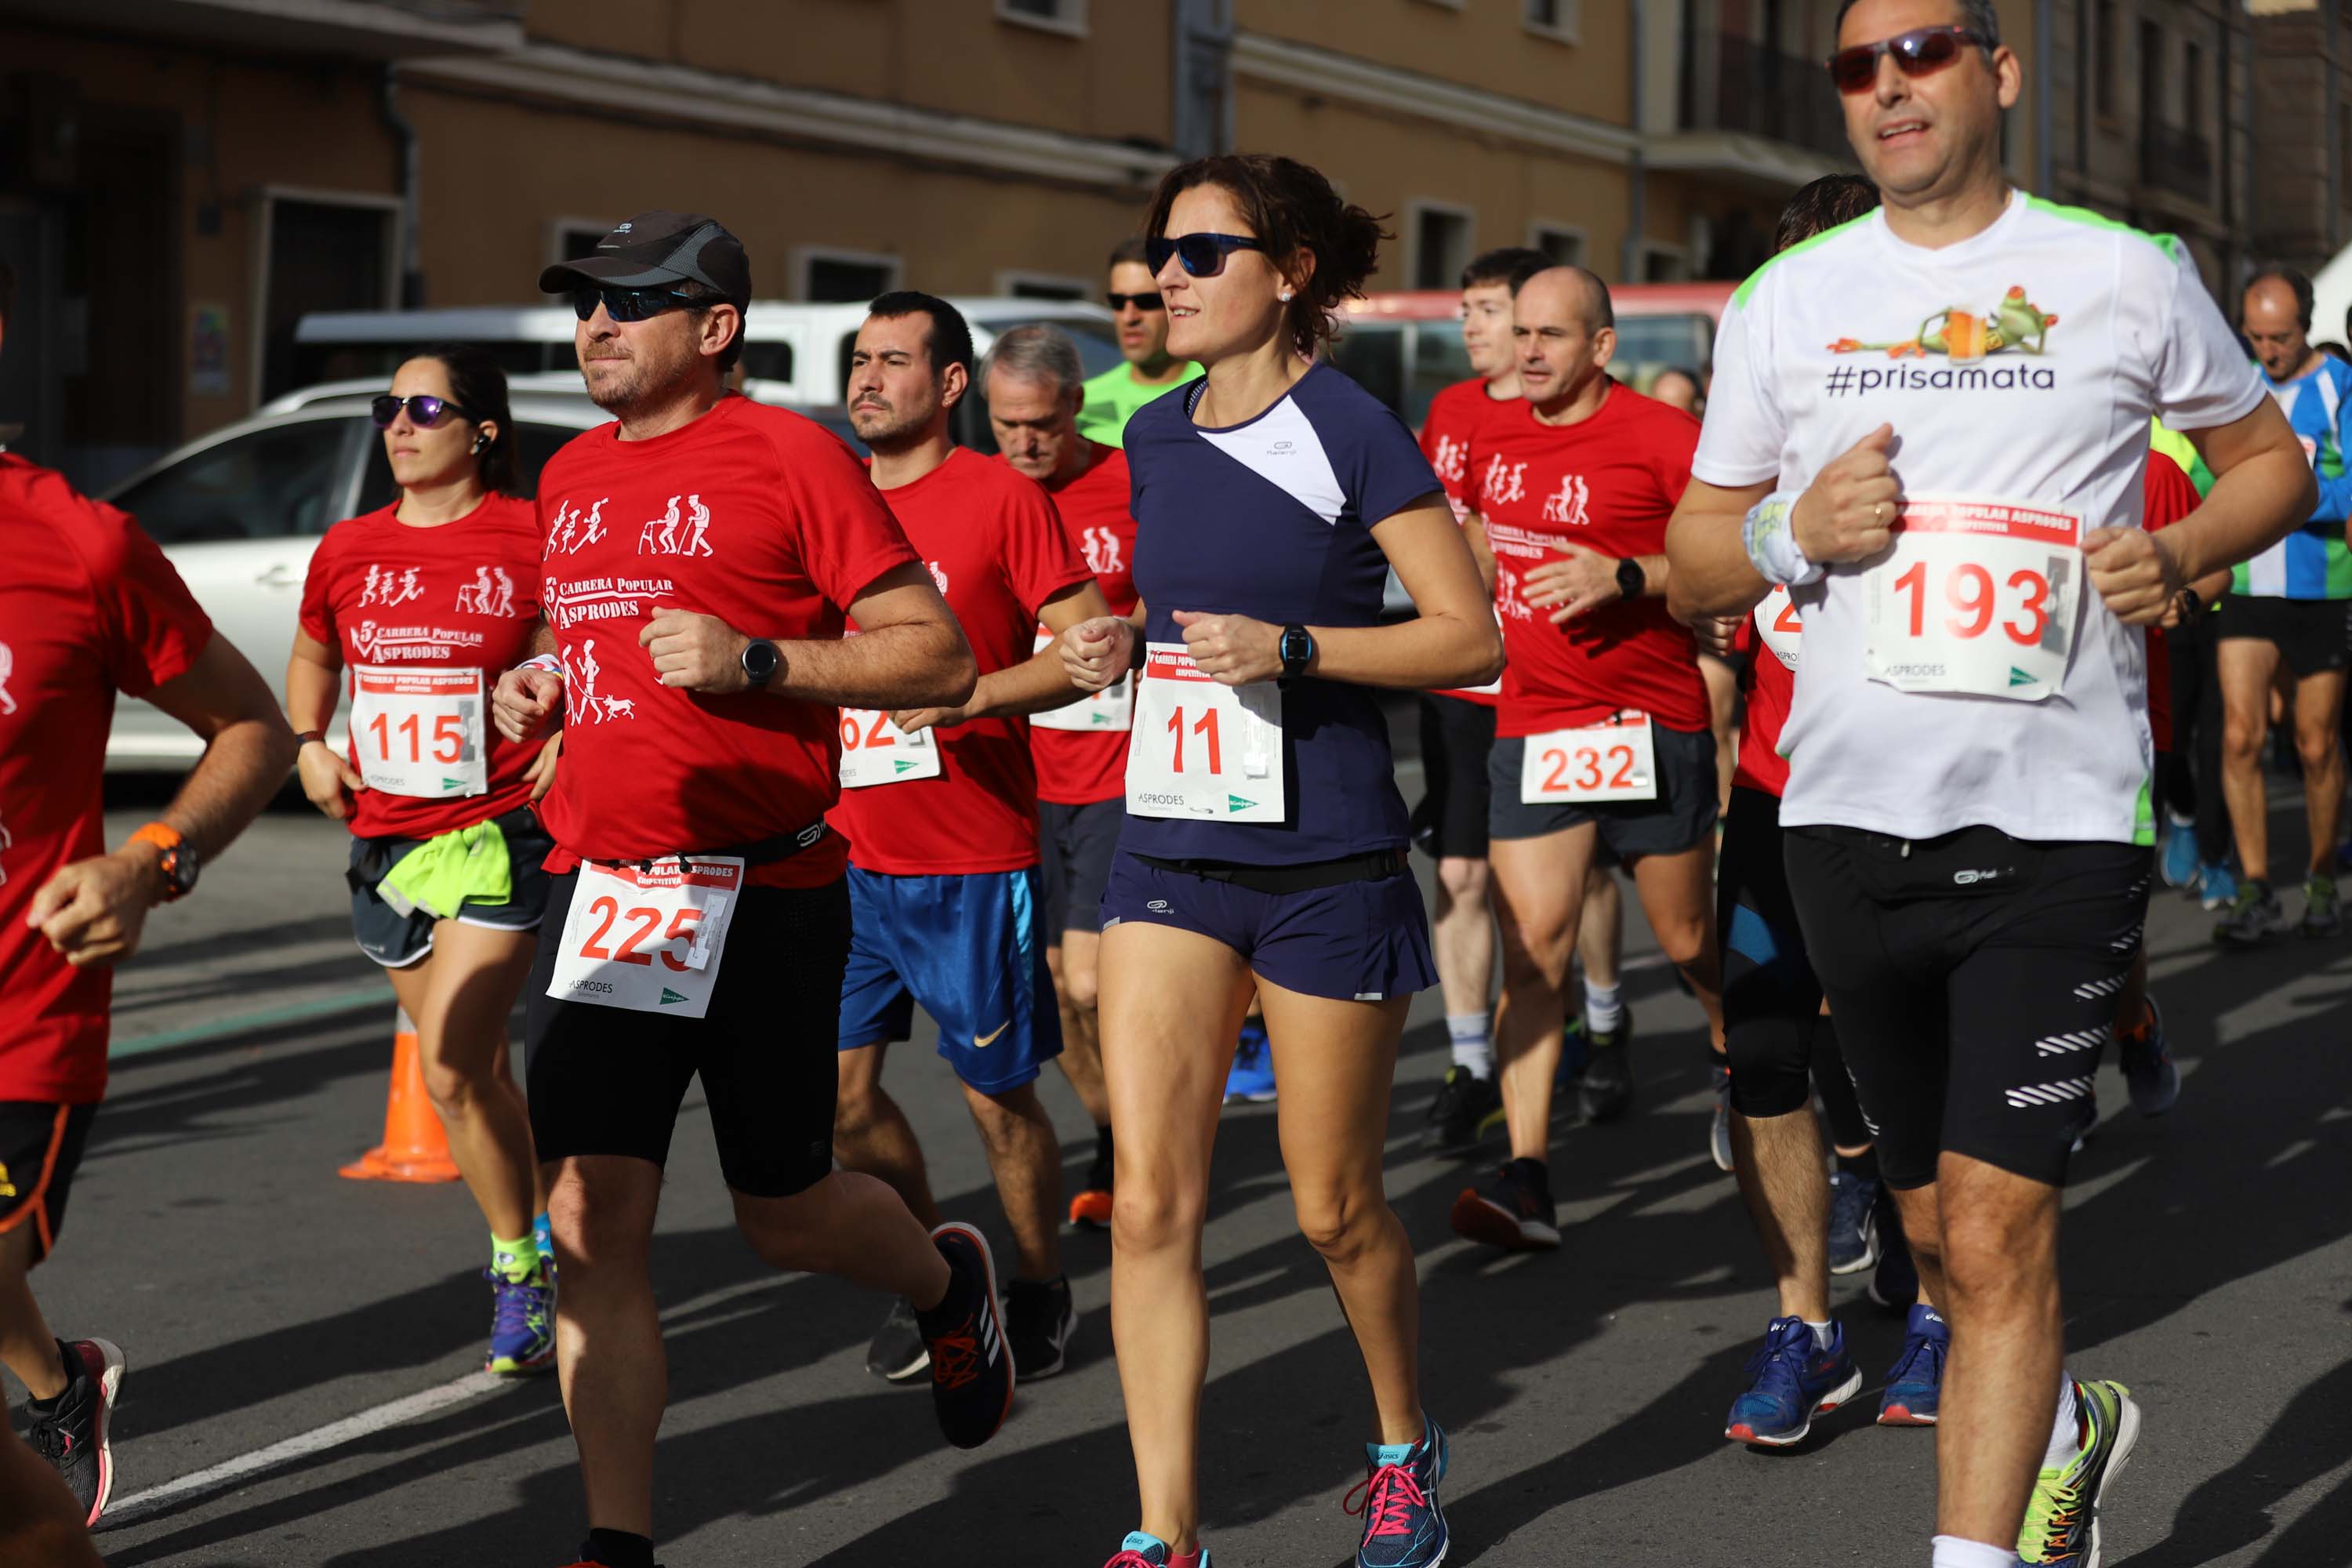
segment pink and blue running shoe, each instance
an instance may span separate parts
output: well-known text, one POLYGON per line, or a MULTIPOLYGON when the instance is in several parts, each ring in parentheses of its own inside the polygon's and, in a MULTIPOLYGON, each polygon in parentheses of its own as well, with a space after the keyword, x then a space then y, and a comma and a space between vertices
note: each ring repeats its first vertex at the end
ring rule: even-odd
POLYGON ((1408 1445, 1367 1444, 1367 1479, 1349 1493, 1345 1510, 1364 1519, 1364 1531, 1356 1559, 1358 1568, 1436 1568, 1445 1556, 1451 1537, 1436 1496, 1436 1487, 1445 1473, 1449 1456, 1447 1439, 1442 1428, 1425 1416, 1425 1432, 1420 1442, 1408 1445))
POLYGON ((1832 1323, 1830 1342, 1824 1347, 1803 1320, 1791 1316, 1772 1320, 1762 1345, 1746 1366, 1752 1386, 1736 1399, 1726 1423, 1726 1438, 1765 1447, 1797 1444, 1808 1435, 1813 1417, 1834 1410, 1859 1393, 1864 1383, 1841 1324, 1832 1323))

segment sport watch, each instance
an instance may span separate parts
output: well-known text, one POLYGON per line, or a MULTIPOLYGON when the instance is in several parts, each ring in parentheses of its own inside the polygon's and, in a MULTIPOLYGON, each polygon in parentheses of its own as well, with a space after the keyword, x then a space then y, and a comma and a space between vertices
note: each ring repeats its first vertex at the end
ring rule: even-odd
POLYGON ((177 901, 194 889, 199 872, 199 858, 194 847, 186 842, 179 832, 161 821, 145 824, 132 834, 128 843, 153 844, 161 852, 159 867, 165 883, 164 902, 177 901))
POLYGON ((1283 627, 1279 644, 1279 653, 1282 663, 1281 680, 1290 680, 1301 677, 1317 652, 1314 639, 1304 625, 1289 624, 1283 627))
POLYGON ((1616 580, 1623 598, 1630 599, 1640 596, 1646 591, 1646 575, 1638 559, 1625 558, 1619 563, 1616 573, 1616 580))
POLYGON ((773 641, 761 638, 751 638, 740 657, 740 665, 753 689, 764 688, 773 677, 782 663, 780 649, 773 641))

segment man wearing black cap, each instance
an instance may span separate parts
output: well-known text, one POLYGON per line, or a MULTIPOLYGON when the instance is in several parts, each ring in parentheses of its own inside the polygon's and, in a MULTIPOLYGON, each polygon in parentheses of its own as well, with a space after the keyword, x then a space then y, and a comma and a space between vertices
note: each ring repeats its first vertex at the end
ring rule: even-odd
POLYGON ((562 714, 570 767, 541 808, 556 845, 550 910, 527 994, 530 1102, 561 1266, 558 1363, 585 1484, 591 1531, 582 1559, 611 1568, 652 1568, 652 1465, 667 1380, 646 1258, 677 1109, 698 1073, 740 1229, 778 1268, 832 1273, 915 1301, 931 1354, 935 1411, 950 1442, 985 1443, 1010 1408, 1013 1380, 987 1243, 969 1226, 943 1225, 929 1236, 884 1182, 830 1169, 837 1010, 850 934, 844 844, 824 821, 837 797, 837 705, 895 710, 962 703, 975 684, 974 658, 929 574, 847 447, 813 422, 723 391, 740 345, 751 272, 740 241, 707 216, 653 212, 618 226, 590 257, 546 269, 541 289, 570 293, 586 389, 617 423, 582 435, 550 460, 540 481, 547 616, 534 659, 501 678, 494 703, 501 731, 520 741, 562 714))

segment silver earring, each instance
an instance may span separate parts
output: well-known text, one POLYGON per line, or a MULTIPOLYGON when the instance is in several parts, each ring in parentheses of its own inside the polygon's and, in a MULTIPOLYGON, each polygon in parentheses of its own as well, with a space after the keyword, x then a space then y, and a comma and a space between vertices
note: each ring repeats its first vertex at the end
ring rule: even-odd
POLYGON ((1293 299, 1293 291, 1287 289, 1279 291, 1278 296, 1279 301, 1287 302, 1293 299))

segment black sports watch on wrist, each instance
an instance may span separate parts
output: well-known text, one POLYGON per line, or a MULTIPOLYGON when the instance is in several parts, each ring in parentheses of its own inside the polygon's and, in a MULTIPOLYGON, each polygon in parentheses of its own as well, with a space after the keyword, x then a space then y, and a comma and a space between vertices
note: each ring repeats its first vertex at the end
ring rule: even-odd
POLYGON ((1646 575, 1638 559, 1627 557, 1619 563, 1616 573, 1616 580, 1623 597, 1629 599, 1641 596, 1646 591, 1646 575))
POLYGON ((751 686, 755 689, 764 688, 775 675, 782 661, 780 648, 772 640, 751 637, 740 657, 740 664, 751 686))
POLYGON ((1302 676, 1316 652, 1314 638, 1303 625, 1290 623, 1283 627, 1279 645, 1282 670, 1280 679, 1286 681, 1302 676))

